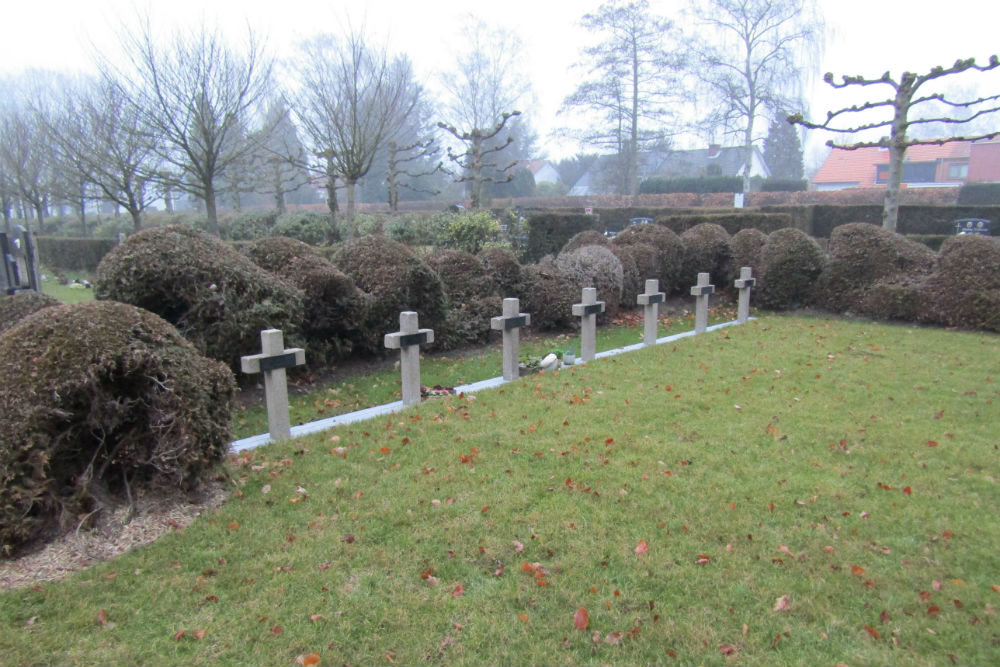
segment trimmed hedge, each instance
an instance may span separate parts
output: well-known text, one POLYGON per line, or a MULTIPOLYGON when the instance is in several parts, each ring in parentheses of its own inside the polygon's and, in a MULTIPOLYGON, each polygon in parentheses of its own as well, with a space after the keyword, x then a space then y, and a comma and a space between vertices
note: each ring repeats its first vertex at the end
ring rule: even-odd
POLYGON ((61 302, 53 297, 43 293, 34 291, 24 291, 8 296, 0 296, 0 332, 10 328, 26 317, 44 308, 59 305, 61 302))
POLYGON ((778 310, 792 310, 808 303, 816 280, 824 268, 825 259, 821 249, 814 239, 797 229, 788 228, 775 231, 771 233, 761 251, 761 263, 757 293, 760 307, 778 310))
POLYGON ((684 267, 681 277, 681 284, 696 285, 698 273, 707 272, 718 287, 718 291, 728 290, 728 278, 732 274, 731 261, 730 236, 722 226, 714 223, 702 223, 687 230, 679 237, 684 246, 684 267))
POLYGON ((734 234, 743 229, 757 229, 766 234, 778 229, 796 226, 792 215, 788 213, 771 213, 738 211, 731 213, 719 213, 666 215, 656 219, 657 224, 665 225, 677 233, 680 234, 698 225, 711 223, 721 226, 730 234, 734 234))
POLYGON ((602 232, 595 230, 586 230, 572 236, 561 249, 560 253, 570 252, 579 248, 589 245, 593 245, 605 247, 609 246, 612 242, 602 232))
POLYGON ((383 351, 383 334, 398 331, 400 311, 414 311, 418 313, 420 326, 440 331, 446 323, 447 311, 447 298, 439 276, 404 245, 383 236, 371 235, 349 240, 337 249, 333 263, 354 280, 358 287, 371 295, 373 299, 366 340, 369 351, 383 351))
POLYGON ((730 237, 731 266, 732 270, 728 281, 729 285, 738 277, 741 267, 748 266, 752 268, 755 276, 759 274, 762 250, 767 241, 767 235, 759 230, 750 228, 741 230, 730 237))
POLYGON ((478 253, 477 257, 483 264, 494 285, 494 291, 503 298, 521 298, 524 293, 524 287, 521 265, 512 251, 502 248, 493 247, 483 249, 478 253))
POLYGON ((624 278, 624 273, 621 262, 610 249, 601 246, 589 245, 566 253, 562 253, 555 259, 555 266, 569 281, 577 295, 581 294, 582 288, 593 287, 597 289, 597 300, 605 302, 605 312, 598 317, 598 321, 608 321, 617 315, 620 307, 624 278))
POLYGON ((587 230, 600 230, 600 217, 595 215, 552 213, 542 213, 529 216, 527 222, 527 241, 521 261, 534 263, 546 255, 558 253, 569 240, 578 233, 587 230))
POLYGON ((307 342, 309 352, 327 361, 344 357, 356 346, 365 345, 366 326, 372 305, 372 297, 358 289, 352 279, 338 269, 312 247, 300 241, 285 237, 271 237, 247 244, 244 250, 255 263, 272 273, 284 277, 303 292, 304 313, 302 333, 307 342))
POLYGON ((690 177, 670 178, 654 177, 641 182, 639 186, 639 194, 647 194, 692 193, 696 194, 717 193, 730 193, 743 192, 743 179, 739 176, 705 176, 703 177, 690 177))
POLYGON ((933 271, 924 284, 925 296, 920 314, 921 320, 940 324, 992 331, 1000 331, 1000 239, 975 235, 965 235, 951 238, 943 244, 933 271))
POLYGON ((43 266, 53 269, 68 271, 78 271, 95 272, 103 257, 118 245, 117 239, 85 238, 70 238, 46 236, 37 236, 35 239, 40 262, 43 266))
POLYGON ((817 302, 825 308, 837 312, 859 309, 869 288, 878 280, 906 275, 927 274, 934 264, 934 252, 925 246, 883 229, 879 226, 863 223, 851 223, 835 228, 829 242, 829 262, 818 282, 817 289, 817 302))
POLYGON ((427 257, 427 264, 439 275, 449 302, 447 320, 443 330, 435 335, 435 346, 441 349, 452 349, 467 345, 486 342, 491 330, 490 319, 502 313, 501 298, 496 294, 495 286, 485 265, 475 256, 461 250, 438 250, 427 257))
POLYGON ((684 288, 681 278, 685 253, 684 244, 676 234, 667 227, 655 224, 634 225, 625 229, 614 238, 613 243, 617 245, 630 245, 641 244, 651 246, 656 250, 657 267, 654 275, 645 275, 643 279, 655 278, 660 281, 660 289, 668 294, 682 292, 684 288))
POLYGON ((310 245, 318 246, 330 242, 335 242, 339 240, 339 233, 331 223, 330 215, 309 211, 297 211, 279 216, 270 231, 270 236, 284 236, 299 240, 310 245))
POLYGON ((962 206, 1000 206, 1000 183, 987 183, 971 182, 965 184, 960 188, 957 203, 962 206))
POLYGON ((172 226, 145 230, 130 237, 106 256, 98 267, 95 288, 95 298, 128 303, 154 312, 175 326, 202 354, 221 361, 238 371, 240 355, 260 353, 260 330, 273 328, 282 329, 287 341, 293 340, 302 322, 302 292, 281 278, 263 269, 228 244, 214 237, 187 227, 172 226))
POLYGON ((572 314, 572 305, 578 302, 580 290, 573 285, 566 276, 551 263, 524 265, 523 272, 525 284, 525 293, 521 306, 522 310, 531 315, 531 328, 538 331, 565 330, 574 328, 578 321, 572 314))
POLYGON ((195 488, 226 454, 230 437, 229 427, 235 386, 232 374, 223 364, 204 358, 174 327, 150 312, 117 302, 88 302, 46 309, 28 317, 0 335, 0 405, 5 406, 0 416, 0 535, 7 557, 20 546, 64 530, 111 501, 123 501, 137 489, 165 483, 183 489, 195 488))

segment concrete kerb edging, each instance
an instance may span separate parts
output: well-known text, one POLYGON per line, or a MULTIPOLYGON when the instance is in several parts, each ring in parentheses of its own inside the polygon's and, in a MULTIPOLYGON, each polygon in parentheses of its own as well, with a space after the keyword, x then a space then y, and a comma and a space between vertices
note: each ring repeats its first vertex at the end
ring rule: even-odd
MULTIPOLYGON (((291 439, 328 430, 338 426, 355 423, 401 411, 411 406, 405 405, 401 400, 392 403, 376 406, 296 426, 291 427, 291 439)), ((502 376, 454 387, 455 394, 468 394, 487 389, 497 388, 508 382, 502 376)), ((230 451, 234 453, 270 444, 272 440, 268 432, 230 443, 230 451)), ((642 342, 632 345, 596 353, 595 360, 648 348, 642 342)), ((658 338, 656 344, 663 344, 695 336, 696 332, 693 330, 658 338)), ((706 327, 707 332, 741 324, 735 320, 706 327)), ((575 364, 586 363, 581 359, 576 359, 575 364)))

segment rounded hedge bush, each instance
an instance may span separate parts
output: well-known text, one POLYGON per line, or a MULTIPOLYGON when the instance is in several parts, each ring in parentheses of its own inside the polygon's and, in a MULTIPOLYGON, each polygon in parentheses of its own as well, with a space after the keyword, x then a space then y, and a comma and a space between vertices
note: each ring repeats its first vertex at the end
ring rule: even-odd
POLYGON ((300 212, 287 213, 278 217, 270 232, 270 236, 284 236, 299 240, 310 245, 317 246, 327 242, 333 242, 339 239, 330 219, 329 215, 310 211, 298 211, 300 212))
POLYGON ((383 236, 370 235, 350 240, 340 246, 334 257, 334 264, 354 280, 358 287, 371 295, 373 300, 369 326, 372 351, 382 350, 383 334, 398 331, 400 311, 414 311, 418 313, 420 326, 424 328, 439 329, 444 325, 447 314, 447 298, 440 278, 429 266, 414 255, 406 246, 383 236))
POLYGON ((356 346, 370 346, 372 341, 366 341, 368 321, 373 299, 355 286, 354 281, 309 245, 288 237, 272 237, 251 243, 244 250, 256 264, 273 273, 282 276, 303 292, 304 313, 302 333, 307 342, 309 352, 319 356, 320 360, 328 361, 346 356, 356 346))
POLYGON ((730 276, 732 272, 731 265, 730 235, 722 225, 714 223, 700 223, 682 232, 680 239, 684 246, 684 267, 681 279, 683 284, 695 286, 699 273, 706 272, 710 274, 710 281, 717 285, 717 291, 728 289, 730 276))
POLYGON ((953 326, 1000 332, 1000 238, 972 235, 951 237, 943 244, 932 273, 927 278, 925 284, 925 299, 921 308, 921 320, 953 326))
POLYGON ((869 286, 857 304, 856 308, 857 312, 877 320, 915 322, 919 320, 925 293, 926 275, 899 275, 879 279, 869 286))
POLYGON ((475 256, 461 250, 437 250, 427 257, 427 263, 439 275, 448 298, 449 307, 445 325, 440 334, 435 334, 435 346, 441 349, 451 349, 488 340, 491 329, 490 318, 500 315, 502 310, 501 298, 496 294, 493 282, 484 264, 475 256))
POLYGON ((522 310, 531 315, 531 328, 539 331, 562 330, 570 329, 578 323, 578 319, 572 315, 572 304, 579 302, 580 290, 572 284, 566 276, 550 262, 524 266, 525 293, 521 305, 522 310))
POLYGON ((600 246, 585 246, 567 253, 562 253, 555 259, 555 267, 569 280, 577 297, 581 296, 582 288, 593 287, 597 289, 597 301, 605 301, 605 312, 598 317, 599 321, 606 321, 612 319, 620 309, 624 278, 624 272, 620 260, 607 248, 600 246))
POLYGON ((829 261, 817 285, 817 302, 827 309, 838 312, 859 310, 867 292, 876 281, 899 276, 926 274, 933 268, 935 253, 926 246, 872 224, 862 223, 848 223, 834 228, 829 239, 829 261))
POLYGON ((590 245, 608 247, 612 242, 600 232, 596 230, 585 230, 572 236, 565 244, 560 251, 562 253, 570 252, 579 248, 590 245))
POLYGON ((778 310, 788 310, 797 308, 808 303, 816 281, 824 267, 825 259, 823 252, 814 239, 796 228, 784 228, 771 233, 761 252, 761 263, 757 295, 760 307, 778 310))
POLYGON ((45 308, 58 305, 62 303, 57 299, 44 293, 33 291, 25 291, 6 296, 0 296, 0 333, 14 325, 22 319, 33 313, 45 308))
POLYGON ((684 246, 677 234, 667 227, 659 224, 644 224, 627 227, 618 234, 612 242, 618 245, 646 244, 655 248, 657 255, 657 266, 656 275, 647 275, 642 279, 655 278, 660 279, 660 289, 668 294, 684 292, 688 286, 681 285, 681 278, 685 253, 684 246))
POLYGON ((274 226, 278 216, 277 211, 249 211, 239 213, 226 227, 225 232, 227 238, 233 241, 251 241, 267 237, 274 226))
POLYGON ((224 364, 205 358, 173 327, 153 313, 121 303, 96 301, 55 307, 33 314, 0 335, 0 405, 5 406, 0 416, 0 538, 7 551, 81 522, 82 517, 106 505, 129 497, 136 489, 164 483, 183 489, 193 489, 227 453, 234 384, 233 375, 224 364))
POLYGON ((174 226, 145 230, 130 237, 106 255, 98 267, 94 295, 99 299, 128 303, 156 313, 175 326, 202 353, 238 369, 239 356, 260 353, 260 330, 273 328, 282 329, 288 342, 297 333, 302 321, 302 292, 284 280, 258 266, 247 257, 216 238, 189 228, 174 226))
POLYGON ((521 298, 524 292, 522 268, 515 254, 509 249, 492 247, 485 248, 478 253, 477 257, 484 265, 494 284, 495 292, 503 298, 521 298))
POLYGON ((639 270, 633 249, 638 248, 639 244, 631 246, 614 245, 609 243, 606 247, 620 261, 622 268, 622 287, 619 306, 619 310, 629 309, 637 304, 637 295, 643 292, 645 284, 639 270))
POLYGON ((731 260, 731 270, 729 284, 739 277, 740 269, 745 266, 752 267, 754 277, 759 273, 761 252, 767 240, 767 234, 755 228, 745 228, 731 236, 729 241, 731 260))

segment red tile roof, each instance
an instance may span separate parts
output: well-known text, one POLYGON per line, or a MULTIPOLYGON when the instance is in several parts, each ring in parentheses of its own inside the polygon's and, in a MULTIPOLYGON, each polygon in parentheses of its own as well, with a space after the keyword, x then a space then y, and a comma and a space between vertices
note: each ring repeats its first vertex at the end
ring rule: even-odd
MULTIPOLYGON (((880 184, 876 182, 877 165, 889 163, 889 149, 875 148, 862 148, 855 150, 833 149, 822 166, 812 178, 814 184, 831 184, 835 183, 854 184, 858 187, 884 187, 884 183, 880 184)), ((929 162, 941 159, 969 159, 971 143, 958 141, 939 145, 915 145, 906 150, 905 160, 915 162, 929 162)))

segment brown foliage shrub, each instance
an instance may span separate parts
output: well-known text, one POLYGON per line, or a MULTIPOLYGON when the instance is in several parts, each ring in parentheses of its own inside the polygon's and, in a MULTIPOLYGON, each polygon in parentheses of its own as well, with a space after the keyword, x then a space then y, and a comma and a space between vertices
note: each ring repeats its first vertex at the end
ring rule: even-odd
POLYGON ((478 253, 477 257, 483 264, 494 285, 494 291, 503 298, 519 298, 524 294, 524 289, 521 265, 512 251, 501 248, 485 248, 478 253))
POLYGON ((153 313, 121 303, 96 301, 55 307, 33 314, 0 335, 0 405, 5 406, 0 416, 0 539, 9 550, 80 521, 78 517, 97 510, 110 499, 125 499, 138 488, 165 483, 184 489, 194 488, 226 454, 230 437, 231 406, 235 387, 232 374, 224 364, 204 358, 175 328, 153 313))
POLYGON ((925 298, 922 304, 920 320, 954 326, 1000 332, 1000 238, 964 234, 951 238, 943 244, 932 272, 925 282, 925 298))
POLYGON ((788 228, 775 231, 770 234, 761 252, 761 262, 757 294, 760 307, 776 310, 792 310, 808 303, 818 277, 824 268, 825 256, 816 241, 798 229, 788 228))
POLYGON ((731 274, 731 252, 729 243, 730 235, 721 225, 713 223, 700 223, 680 234, 680 239, 684 246, 684 267, 681 279, 683 284, 696 285, 698 273, 707 272, 720 290, 728 286, 728 279, 731 274))
POLYGON ((0 332, 9 328, 24 318, 41 309, 61 304, 59 300, 40 292, 32 291, 26 291, 7 296, 0 296, 0 332))
POLYGON ((485 342, 489 338, 491 318, 501 314, 501 300, 495 291, 495 286, 485 265, 474 255, 458 250, 438 250, 427 258, 428 265, 437 272, 448 298, 449 308, 445 325, 439 335, 435 334, 435 346, 439 349, 452 349, 466 345, 485 342))
POLYGON ((607 248, 599 246, 585 246, 567 253, 561 253, 555 260, 556 267, 569 281, 578 296, 584 287, 594 287, 597 291, 597 300, 605 302, 605 311, 598 319, 602 321, 610 320, 619 312, 624 279, 624 272, 620 260, 607 248))
POLYGON ((680 278, 682 274, 684 257, 684 246, 677 234, 665 226, 656 224, 633 225, 623 230, 614 239, 615 245, 624 245, 645 244, 655 248, 657 255, 657 267, 655 275, 647 275, 642 279, 656 278, 660 280, 660 289, 668 294, 675 293, 680 293, 684 290, 680 278))
POLYGON ((564 274, 551 263, 543 263, 524 266, 525 292, 521 305, 523 310, 531 315, 531 328, 540 331, 572 329, 577 319, 572 315, 572 305, 578 301, 581 291, 574 286, 564 274))

